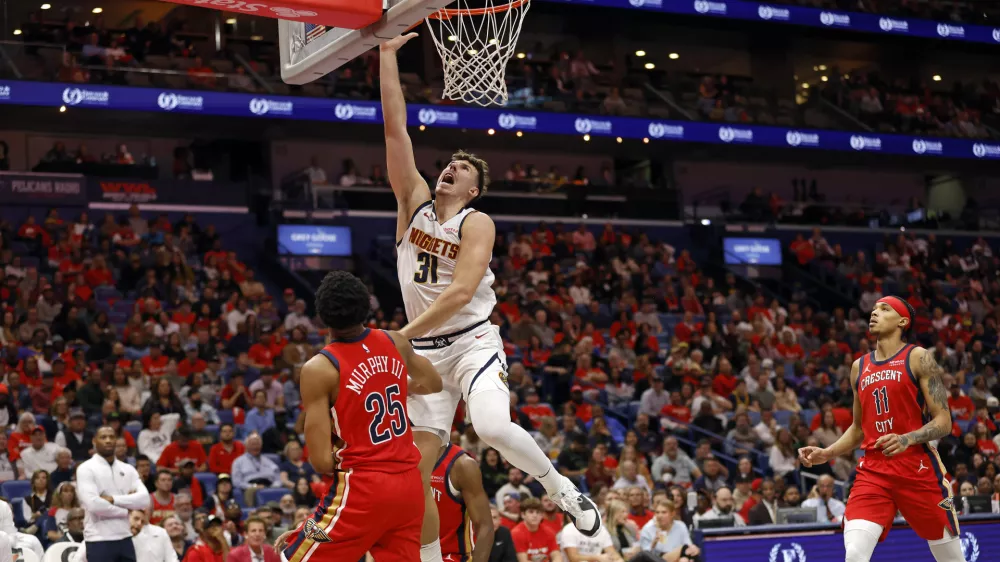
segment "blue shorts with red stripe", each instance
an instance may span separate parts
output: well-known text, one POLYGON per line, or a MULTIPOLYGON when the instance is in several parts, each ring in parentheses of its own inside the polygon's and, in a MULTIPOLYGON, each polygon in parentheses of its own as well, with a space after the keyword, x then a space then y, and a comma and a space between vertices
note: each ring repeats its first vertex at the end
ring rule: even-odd
POLYGON ((362 559, 369 551, 378 562, 413 562, 420 559, 420 534, 424 510, 424 489, 418 468, 395 474, 356 470, 335 473, 329 490, 310 519, 306 520, 282 552, 282 559, 287 562, 301 562, 352 561, 362 559))
POLYGON ((914 453, 907 451, 905 456, 888 458, 877 451, 868 451, 858 464, 856 481, 851 489, 844 520, 866 520, 883 526, 881 542, 887 535, 898 510, 917 535, 926 540, 939 540, 946 537, 946 532, 953 536, 959 536, 959 526, 952 496, 952 490, 943 465, 935 449, 927 446, 914 446, 914 453))

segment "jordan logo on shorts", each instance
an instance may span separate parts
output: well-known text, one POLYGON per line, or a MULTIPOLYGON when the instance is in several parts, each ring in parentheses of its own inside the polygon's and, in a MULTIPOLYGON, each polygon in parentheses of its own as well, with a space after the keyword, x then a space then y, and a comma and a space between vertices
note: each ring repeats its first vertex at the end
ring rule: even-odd
POLYGON ((929 468, 924 465, 924 462, 921 458, 920 464, 918 468, 918 473, 924 470, 928 469, 929 468))
POLYGON ((318 543, 325 543, 332 541, 325 531, 318 526, 314 520, 310 518, 305 523, 303 533, 306 538, 318 543))

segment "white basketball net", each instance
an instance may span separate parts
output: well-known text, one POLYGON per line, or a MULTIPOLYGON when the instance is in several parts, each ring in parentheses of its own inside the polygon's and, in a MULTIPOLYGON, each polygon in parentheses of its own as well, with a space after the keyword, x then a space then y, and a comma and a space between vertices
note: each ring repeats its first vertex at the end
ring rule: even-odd
POLYGON ((504 7, 508 3, 503 1, 485 0, 485 14, 471 14, 466 11, 472 9, 466 0, 458 0, 450 11, 452 15, 426 19, 438 52, 442 59, 444 76, 444 87, 443 98, 486 106, 493 105, 504 105, 508 98, 505 76, 506 66, 514 52, 523 21, 530 5, 530 0, 511 2, 509 9, 493 10, 496 6, 504 7), (460 14, 454 15, 455 9, 460 10, 460 14))

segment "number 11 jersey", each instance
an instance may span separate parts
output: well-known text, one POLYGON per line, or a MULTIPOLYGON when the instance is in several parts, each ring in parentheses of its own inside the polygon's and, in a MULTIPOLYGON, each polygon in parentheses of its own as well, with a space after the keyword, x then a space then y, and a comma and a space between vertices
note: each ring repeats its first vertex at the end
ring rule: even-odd
MULTIPOLYGON (((864 437, 861 447, 867 455, 882 455, 881 450, 874 447, 877 440, 885 434, 903 435, 921 428, 926 421, 924 399, 919 383, 909 365, 910 355, 915 346, 907 344, 891 357, 881 361, 875 360, 875 353, 871 352, 860 359, 857 389, 862 411, 861 425, 864 437)), ((921 446, 914 446, 907 449, 897 457, 920 455, 925 455, 921 446)))
MULTIPOLYGON (((415 210, 402 237, 397 243, 397 271, 407 317, 411 321, 423 313, 452 282, 460 249, 462 226, 467 216, 478 211, 467 207, 443 223, 438 221, 432 201, 428 201, 415 210)), ((446 322, 422 337, 428 337, 451 334, 488 319, 496 304, 496 297, 492 287, 494 275, 488 266, 486 272, 479 283, 471 301, 446 322)))
POLYGON ((406 407, 408 371, 391 337, 385 331, 366 329, 359 337, 349 340, 335 340, 320 351, 339 370, 339 393, 331 411, 334 443, 333 452, 337 469, 344 471, 352 469, 390 473, 400 473, 416 468, 420 460, 420 454, 413 440, 406 407))

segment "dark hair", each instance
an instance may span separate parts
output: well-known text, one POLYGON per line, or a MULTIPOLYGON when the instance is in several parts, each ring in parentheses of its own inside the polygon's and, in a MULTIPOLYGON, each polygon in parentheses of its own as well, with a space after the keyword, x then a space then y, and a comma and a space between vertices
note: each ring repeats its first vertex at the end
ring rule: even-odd
POLYGON ((472 165, 478 172, 478 194, 470 202, 470 204, 478 200, 486 194, 490 182, 489 173, 489 166, 487 162, 474 154, 460 150, 453 154, 451 160, 454 161, 465 161, 472 165))
POLYGON ((346 271, 332 271, 326 275, 316 292, 315 301, 316 310, 320 318, 326 326, 334 330, 342 330, 360 325, 369 317, 371 310, 370 296, 366 285, 357 277, 346 271))
POLYGON ((139 454, 136 458, 136 463, 143 461, 151 462, 151 460, 147 455, 143 454, 139 454))
POLYGON ((230 429, 234 429, 234 425, 231 423, 224 423, 219 426, 220 431, 224 428, 229 427, 230 429))

